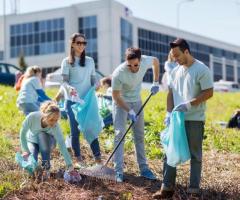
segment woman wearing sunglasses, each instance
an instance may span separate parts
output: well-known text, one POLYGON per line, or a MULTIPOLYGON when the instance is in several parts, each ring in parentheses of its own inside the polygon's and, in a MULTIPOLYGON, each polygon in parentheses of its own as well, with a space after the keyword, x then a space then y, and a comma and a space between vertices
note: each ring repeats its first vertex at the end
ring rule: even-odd
MULTIPOLYGON (((80 148, 79 136, 80 132, 78 128, 78 124, 75 119, 74 114, 71 107, 75 103, 71 97, 73 95, 77 95, 82 100, 89 90, 95 83, 95 64, 93 58, 89 57, 85 55, 85 50, 87 43, 85 35, 78 33, 74 33, 70 39, 70 46, 69 53, 68 57, 64 58, 61 65, 61 72, 63 77, 63 81, 64 81, 63 85, 67 90, 69 95, 66 99, 66 109, 68 117, 70 124, 71 136, 71 140, 73 151, 79 165, 81 166, 83 164, 83 159, 81 155, 80 148)), ((97 137, 90 145, 92 151, 95 159, 96 163, 101 163, 101 154, 98 139, 97 137)))

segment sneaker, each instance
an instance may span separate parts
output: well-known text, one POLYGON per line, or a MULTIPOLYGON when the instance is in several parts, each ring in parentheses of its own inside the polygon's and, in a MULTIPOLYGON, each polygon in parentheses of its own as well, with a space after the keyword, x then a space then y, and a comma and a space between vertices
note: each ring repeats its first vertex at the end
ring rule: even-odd
POLYGON ((46 181, 50 179, 50 174, 49 170, 44 170, 42 174, 42 182, 46 181))
POLYGON ((78 156, 77 158, 76 156, 76 161, 78 161, 74 164, 74 168, 79 169, 86 168, 87 167, 86 164, 83 159, 82 156, 78 156))
POLYGON ((158 191, 154 194, 153 194, 152 198, 155 199, 161 199, 172 198, 172 197, 174 194, 174 189, 168 188, 163 185, 162 185, 160 190, 158 191))
POLYGON ((36 173, 36 181, 39 182, 44 182, 50 179, 50 174, 49 170, 46 170, 42 168, 39 168, 36 173))
POLYGON ((172 197, 174 193, 173 189, 172 191, 164 190, 160 189, 159 191, 154 194, 153 194, 152 198, 155 199, 163 199, 172 198, 172 197))
POLYGON ((123 174, 122 174, 118 172, 117 172, 115 176, 115 179, 117 183, 122 183, 123 181, 123 174))
POLYGON ((82 169, 87 167, 86 163, 82 161, 83 162, 78 162, 74 164, 74 168, 77 169, 82 169))
POLYGON ((152 180, 156 180, 156 177, 153 173, 149 168, 145 168, 147 169, 142 170, 140 174, 141 174, 142 177, 152 180))

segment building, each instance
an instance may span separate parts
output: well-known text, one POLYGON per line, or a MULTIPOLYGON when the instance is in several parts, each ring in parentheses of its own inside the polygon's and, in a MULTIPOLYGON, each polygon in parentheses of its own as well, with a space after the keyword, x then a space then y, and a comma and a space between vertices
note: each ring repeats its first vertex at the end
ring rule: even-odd
MULTIPOLYGON (((87 37, 88 43, 86 52, 90 56, 94 58, 97 68, 106 75, 110 74, 114 69, 123 59, 125 48, 132 46, 139 46, 142 50, 143 54, 155 56, 159 58, 161 65, 160 70, 162 75, 164 71, 163 66, 169 51, 169 42, 178 37, 186 38, 190 44, 191 50, 195 57, 199 59, 209 66, 212 72, 215 81, 221 79, 240 82, 240 47, 229 44, 205 37, 147 21, 133 16, 131 11, 123 5, 113 0, 101 0, 75 4, 67 7, 30 13, 8 15, 0 18, 0 28, 5 31, 0 32, 0 60, 17 65, 19 55, 23 54, 27 63, 30 65, 36 64, 43 67, 49 72, 59 67, 63 58, 67 56, 69 47, 68 40, 71 34, 75 32, 83 32, 87 37)), ((143 79, 148 82, 152 82, 152 73, 150 69, 143 79)))

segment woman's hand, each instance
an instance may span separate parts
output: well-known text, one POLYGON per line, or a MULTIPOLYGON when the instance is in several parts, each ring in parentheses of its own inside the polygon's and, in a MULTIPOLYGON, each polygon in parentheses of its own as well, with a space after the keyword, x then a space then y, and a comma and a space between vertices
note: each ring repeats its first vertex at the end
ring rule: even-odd
POLYGON ((24 152, 23 151, 22 156, 25 161, 27 160, 29 156, 29 152, 24 152))

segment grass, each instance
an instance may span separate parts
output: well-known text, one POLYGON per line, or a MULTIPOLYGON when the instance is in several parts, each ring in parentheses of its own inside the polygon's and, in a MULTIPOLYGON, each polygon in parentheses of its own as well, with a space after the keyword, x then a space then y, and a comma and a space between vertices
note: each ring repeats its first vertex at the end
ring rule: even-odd
MULTIPOLYGON (((20 187, 20 183, 27 177, 22 173, 16 170, 16 166, 14 160, 16 149, 19 143, 18 136, 24 116, 18 109, 16 106, 16 101, 17 93, 12 87, 0 86, 0 114, 1 118, 0 123, 0 198, 10 191, 18 189, 20 187)), ((240 153, 240 135, 238 130, 232 129, 225 129, 219 126, 216 122, 221 121, 228 121, 234 110, 240 107, 239 105, 240 93, 228 93, 224 94, 220 93, 215 93, 213 98, 207 102, 207 115, 204 140, 204 147, 205 151, 214 150, 225 152, 240 153)), ((149 159, 158 159, 162 157, 163 153, 161 147, 160 148, 159 134, 164 128, 163 121, 166 109, 166 93, 161 92, 157 95, 152 97, 144 110, 145 116, 145 132, 146 152, 149 159)), ((100 137, 100 142, 102 150, 106 153, 111 152, 113 145, 113 128, 111 127, 104 130, 100 137)), ((126 151, 131 152, 133 151, 133 139, 131 134, 128 134, 126 140, 125 147, 126 151)), ((69 126, 67 121, 61 119, 61 126, 65 135, 70 132, 69 126)), ((50 89, 52 90, 47 90, 48 95, 52 97, 56 94, 56 90, 50 89)), ((142 94, 143 102, 149 94, 146 90, 142 94)))

